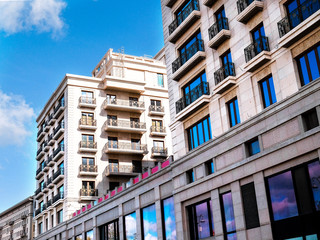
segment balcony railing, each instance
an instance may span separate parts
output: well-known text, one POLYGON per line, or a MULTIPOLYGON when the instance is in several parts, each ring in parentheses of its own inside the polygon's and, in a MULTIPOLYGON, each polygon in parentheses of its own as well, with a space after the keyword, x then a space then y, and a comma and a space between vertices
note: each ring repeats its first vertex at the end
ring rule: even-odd
POLYGON ((52 204, 58 201, 59 200, 64 198, 64 192, 60 192, 54 196, 53 199, 52 204))
POLYGON ((116 105, 130 107, 135 108, 143 108, 145 107, 145 103, 142 101, 127 100, 117 99, 106 99, 104 102, 104 107, 106 107, 106 105, 116 105))
POLYGON ((39 215, 41 213, 41 209, 39 208, 35 210, 35 216, 39 215))
POLYGON ((57 149, 54 150, 53 155, 53 159, 59 152, 64 151, 64 144, 60 144, 57 148, 57 149))
POLYGON ((225 79, 230 76, 235 76, 235 68, 233 63, 228 63, 226 64, 215 72, 214 73, 215 84, 217 85, 225 79))
POLYGON ((199 51, 204 51, 204 44, 203 40, 199 39, 197 39, 192 45, 187 48, 185 52, 180 55, 172 64, 172 72, 174 73, 193 56, 199 51))
POLYGON ((223 17, 223 18, 220 19, 215 23, 208 29, 209 34, 209 38, 210 40, 214 37, 221 31, 224 29, 227 30, 229 30, 228 21, 228 19, 223 17))
POLYGON ((92 105, 96 104, 96 99, 91 97, 87 97, 81 96, 79 99, 79 103, 86 104, 92 104, 92 105))
POLYGON ((92 126, 96 126, 96 120, 85 118, 81 118, 79 121, 79 125, 92 126))
POLYGON ((150 129, 151 132, 164 133, 166 133, 166 128, 162 126, 151 126, 150 129))
POLYGON ((169 26, 169 35, 173 33, 178 26, 190 15, 192 11, 197 10, 199 10, 199 4, 197 0, 192 0, 189 4, 185 6, 185 7, 177 17, 169 26))
POLYGON ((305 20, 314 13, 320 9, 320 0, 306 0, 294 10, 287 16, 280 21, 278 23, 278 28, 280 37, 282 37, 298 25, 305 20))
POLYGON ((114 126, 126 128, 142 129, 146 129, 146 123, 142 122, 131 121, 121 120, 108 119, 106 122, 108 126, 114 126))
POLYGON ((80 189, 80 196, 98 196, 98 189, 88 189, 82 188, 84 189, 80 189))
POLYGON ((86 141, 80 141, 79 146, 80 148, 84 148, 95 149, 97 148, 97 144, 96 142, 86 141))
POLYGON ((97 166, 95 165, 80 165, 80 172, 97 172, 97 166))
POLYGON ((37 190, 36 188, 35 195, 36 197, 42 190, 42 188, 40 186, 37 190))
POLYGON ((145 144, 136 143, 132 142, 133 143, 128 143, 113 141, 108 141, 106 145, 107 148, 110 149, 115 149, 130 150, 134 150, 141 151, 141 150, 145 152, 147 151, 147 145, 145 144))
POLYGON ((159 147, 152 147, 151 151, 152 153, 153 154, 157 154, 167 156, 168 154, 168 150, 167 148, 159 147))
POLYGON ((51 199, 49 200, 48 200, 47 204, 47 208, 49 208, 52 204, 52 199, 51 199))
POLYGON ((193 89, 187 94, 176 102, 176 113, 178 113, 195 101, 199 98, 204 95, 209 95, 209 84, 206 82, 202 82, 193 89))
POLYGON ((64 168, 59 168, 53 175, 53 181, 58 177, 61 175, 64 175, 64 168))
MULTIPOLYGON (((249 6, 254 0, 240 0, 238 1, 237 2, 237 6, 238 12, 239 14, 249 6)), ((262 0, 257 0, 260 1, 262 0)))
POLYGON ((64 129, 64 122, 59 123, 58 125, 54 130, 54 135, 56 135, 56 134, 60 129, 64 129))
POLYGON ((108 175, 114 173, 141 173, 142 171, 142 167, 138 167, 130 165, 125 165, 109 164, 106 168, 106 175, 108 175))
POLYGON ((246 62, 248 62, 257 55, 263 51, 270 51, 268 42, 268 38, 263 36, 261 36, 261 37, 257 39, 247 47, 244 50, 246 62))
POLYGON ((164 107, 162 106, 150 105, 149 108, 150 113, 151 111, 156 112, 164 112, 164 107))

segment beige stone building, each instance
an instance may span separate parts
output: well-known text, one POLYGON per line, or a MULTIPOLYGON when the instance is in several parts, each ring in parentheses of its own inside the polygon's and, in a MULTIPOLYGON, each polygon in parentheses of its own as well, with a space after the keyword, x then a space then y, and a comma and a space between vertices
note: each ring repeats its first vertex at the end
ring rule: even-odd
POLYGON ((73 212, 113 190, 128 182, 131 177, 137 176, 160 162, 164 161, 172 152, 171 136, 168 130, 169 120, 169 106, 168 93, 163 51, 158 53, 155 59, 133 56, 122 53, 117 53, 110 49, 104 56, 92 73, 92 77, 67 74, 54 92, 37 118, 38 128, 37 140, 38 144, 37 161, 35 204, 35 232, 36 236, 52 228, 70 218, 73 212))
POLYGON ((19 239, 24 240, 29 240, 33 239, 33 220, 32 222, 33 216, 33 197, 29 197, 18 203, 6 210, 0 213, 0 240, 17 240, 19 239))

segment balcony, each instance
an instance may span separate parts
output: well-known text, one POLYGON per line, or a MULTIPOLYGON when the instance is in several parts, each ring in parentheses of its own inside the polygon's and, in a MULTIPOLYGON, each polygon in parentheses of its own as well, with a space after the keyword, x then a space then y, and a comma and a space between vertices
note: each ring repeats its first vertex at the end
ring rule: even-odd
POLYGON ((43 188, 43 192, 46 193, 49 191, 48 184, 48 182, 45 182, 43 188))
POLYGON ((144 80, 132 78, 131 79, 120 77, 109 76, 105 76, 105 78, 103 82, 104 86, 102 87, 106 90, 112 90, 130 92, 142 94, 145 90, 145 88, 144 88, 146 83, 144 80))
POLYGON ((42 145, 41 145, 39 149, 37 150, 37 154, 36 159, 39 160, 46 154, 44 153, 42 145))
POLYGON ((64 179, 64 168, 59 168, 53 175, 52 181, 54 185, 55 184, 60 183, 58 182, 64 179))
POLYGON ((47 181, 47 187, 51 189, 55 186, 54 185, 52 181, 53 179, 53 177, 49 177, 47 181))
POLYGON ((79 99, 79 107, 86 108, 91 108, 95 109, 96 107, 96 99, 94 98, 81 96, 79 99))
POLYGON ((43 170, 42 172, 43 169, 41 165, 40 166, 37 170, 36 173, 36 180, 39 180, 44 174, 43 170))
POLYGON ((124 165, 110 164, 106 167, 105 172, 105 176, 109 177, 110 176, 135 176, 142 172, 142 168, 140 167, 136 167, 132 165, 124 165))
POLYGON ((98 189, 88 189, 82 188, 84 189, 80 189, 80 200, 85 201, 91 201, 97 198, 98 194, 98 189))
POLYGON ((60 201, 64 199, 64 192, 60 192, 54 196, 52 200, 52 205, 56 206, 63 202, 64 201, 60 201))
POLYGON ((48 120, 48 124, 52 126, 52 124, 53 126, 56 120, 54 117, 54 114, 53 113, 49 115, 48 120))
POLYGON ((35 196, 37 200, 39 199, 44 195, 42 191, 43 191, 43 186, 40 186, 35 192, 35 196))
POLYGON ((221 94, 236 84, 235 69, 234 64, 232 63, 228 63, 226 64, 215 72, 214 74, 215 84, 214 92, 218 94, 221 94))
POLYGON ((47 133, 45 133, 43 128, 41 127, 38 132, 37 135, 37 141, 40 142, 45 135, 47 133))
POLYGON ((165 0, 165 4, 166 6, 171 8, 177 0, 165 0))
POLYGON ((53 161, 56 162, 63 156, 64 156, 64 145, 60 145, 54 150, 53 155, 53 161))
POLYGON ((54 140, 60 139, 59 138, 64 132, 64 124, 62 121, 61 124, 60 122, 56 128, 54 128, 54 134, 53 132, 54 140))
POLYGON ((96 142, 86 141, 80 141, 79 146, 79 151, 82 152, 96 153, 97 151, 97 144, 96 142))
POLYGON ((50 124, 49 126, 48 121, 45 122, 44 131, 47 132, 50 130, 50 124))
POLYGON ((79 121, 79 129, 86 130, 96 130, 97 128, 96 120, 85 118, 81 118, 79 121))
POLYGON ((238 21, 245 24, 259 12, 263 10, 263 7, 264 3, 260 0, 238 0, 237 3, 238 12, 237 21, 238 21))
POLYGON ((53 154, 49 156, 47 160, 47 165, 48 167, 52 167, 54 164, 53 158, 53 154))
POLYGON ((193 89, 187 94, 176 102, 176 115, 175 119, 178 121, 184 120, 185 119, 196 111, 201 108, 205 105, 209 103, 210 92, 209 85, 207 82, 202 82, 193 89))
POLYGON ((151 157, 154 158, 166 158, 168 155, 168 150, 167 148, 159 147, 152 147, 151 152, 151 157))
POLYGON ((35 217, 41 213, 41 209, 39 208, 35 210, 35 217))
POLYGON ((103 108, 107 110, 114 110, 119 111, 134 112, 141 113, 145 111, 145 103, 142 101, 125 100, 119 99, 106 99, 103 104, 103 108))
POLYGON ((44 144, 44 149, 43 147, 44 152, 48 152, 50 148, 48 144, 48 141, 45 141, 44 144))
POLYGON ((216 49, 225 41, 231 37, 231 32, 229 29, 228 23, 228 19, 226 18, 221 18, 208 29, 209 35, 209 39, 208 46, 214 49, 216 49))
POLYGON ((201 14, 199 10, 199 4, 197 0, 192 0, 189 4, 184 7, 184 8, 174 21, 168 26, 169 30, 169 34, 168 41, 172 43, 174 43, 201 17, 201 14))
POLYGON ((65 108, 65 106, 64 99, 63 101, 58 103, 58 104, 54 109, 54 115, 53 115, 56 120, 63 112, 65 108))
POLYGON ((261 38, 257 39, 247 47, 244 50, 246 62, 246 64, 243 68, 249 72, 252 72, 256 70, 262 66, 266 63, 271 60, 271 55, 268 42, 268 38, 266 37, 259 37, 261 38))
POLYGON ((104 148, 105 153, 110 154, 114 153, 119 154, 139 154, 137 155, 147 154, 147 146, 146 144, 132 143, 134 142, 129 143, 113 141, 108 141, 110 142, 107 142, 104 148))
POLYGON ((47 201, 47 209, 49 209, 52 205, 52 199, 51 199, 47 201))
POLYGON ((163 137, 167 135, 166 130, 166 128, 161 126, 151 126, 150 129, 150 134, 153 136, 163 137))
POLYGON ((48 163, 47 161, 44 161, 43 171, 46 172, 48 172, 49 168, 48 163))
POLYGON ((47 143, 48 141, 48 146, 53 146, 55 142, 55 139, 53 138, 53 134, 50 134, 48 137, 47 143))
POLYGON ((212 5, 218 0, 204 0, 203 3, 204 5, 208 7, 212 7, 212 5))
POLYGON ((105 131, 127 132, 130 133, 137 133, 142 134, 146 132, 146 123, 142 122, 129 121, 125 120, 118 120, 108 119, 105 123, 104 125, 105 131))
POLYGON ((196 65, 205 58, 204 45, 203 40, 196 40, 192 45, 187 48, 185 52, 180 55, 172 64, 172 79, 178 81, 189 71, 196 65))
POLYGON ((163 116, 165 115, 164 111, 164 107, 162 106, 150 105, 149 108, 149 115, 159 116, 163 116))
POLYGON ((97 166, 95 165, 80 165, 79 171, 79 175, 82 176, 97 176, 98 174, 97 170, 97 166))
POLYGON ((306 0, 294 10, 287 16, 278 22, 278 27, 280 38, 279 43, 279 47, 288 47, 295 43, 300 39, 320 25, 320 0, 306 0))

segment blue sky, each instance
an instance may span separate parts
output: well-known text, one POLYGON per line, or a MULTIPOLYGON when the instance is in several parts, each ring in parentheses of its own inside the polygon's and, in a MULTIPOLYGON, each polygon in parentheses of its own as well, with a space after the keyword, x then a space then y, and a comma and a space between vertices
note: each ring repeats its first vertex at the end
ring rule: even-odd
POLYGON ((66 73, 70 73, 90 76, 93 69, 108 49, 113 48, 116 52, 123 46, 126 54, 142 56, 146 54, 153 56, 163 47, 163 39, 160 0, 120 1, 90 0, 72 1, 60 0, 23 0, 19 1, 7 0, 0 0, 0 113, 2 117, 0 121, 0 212, 34 193, 35 187, 35 178, 36 164, 35 160, 36 148, 36 117, 66 73))

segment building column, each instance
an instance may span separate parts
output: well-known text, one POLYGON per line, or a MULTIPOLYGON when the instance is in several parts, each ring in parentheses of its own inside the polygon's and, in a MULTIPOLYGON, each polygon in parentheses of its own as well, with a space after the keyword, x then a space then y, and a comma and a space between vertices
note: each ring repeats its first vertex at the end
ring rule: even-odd
POLYGON ((35 220, 35 237, 39 236, 38 235, 38 220, 35 220))
POLYGON ((123 240, 124 238, 124 228, 123 213, 123 204, 121 204, 123 203, 119 204, 118 210, 119 210, 119 234, 120 240, 123 240))
POLYGON ((220 205, 219 194, 219 190, 217 189, 211 191, 212 210, 213 219, 214 225, 215 239, 218 240, 222 240, 224 239, 223 230, 223 224, 220 205))
POLYGON ((136 223, 137 227, 136 225, 137 233, 137 239, 142 239, 142 234, 141 229, 142 231, 141 224, 143 224, 141 217, 140 204, 140 200, 139 196, 136 196, 135 199, 136 216, 136 223))
POLYGON ((176 239, 185 239, 184 233, 185 235, 184 226, 184 225, 182 213, 182 208, 181 201, 178 200, 179 196, 178 195, 174 195, 174 208, 176 224, 176 239))
POLYGON ((85 240, 85 222, 82 222, 81 226, 82 224, 82 233, 81 236, 82 234, 82 239, 85 240))
POLYGON ((100 239, 99 234, 99 232, 97 228, 96 218, 94 215, 93 220, 93 239, 100 239))
POLYGON ((55 225, 56 227, 56 221, 57 211, 56 206, 53 210, 53 216, 52 229, 55 225))
POLYGON ((159 186, 157 186, 154 188, 155 198, 155 205, 156 213, 157 231, 158 239, 164 239, 163 237, 163 233, 162 228, 163 230, 162 221, 162 216, 161 205, 160 194, 160 190, 159 186))

